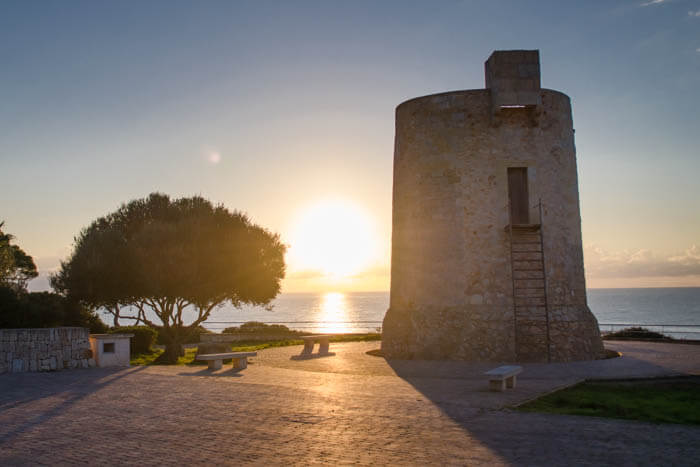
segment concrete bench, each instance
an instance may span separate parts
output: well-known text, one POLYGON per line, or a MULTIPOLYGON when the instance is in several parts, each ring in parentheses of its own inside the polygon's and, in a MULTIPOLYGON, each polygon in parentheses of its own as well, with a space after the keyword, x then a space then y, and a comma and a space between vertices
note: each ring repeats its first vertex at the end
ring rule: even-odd
POLYGON ((503 391, 507 388, 516 388, 516 376, 524 370, 521 366, 513 365, 506 365, 489 370, 484 374, 489 377, 490 387, 491 391, 503 391))
POLYGON ((318 342, 319 344, 319 356, 324 356, 335 355, 329 351, 329 339, 334 336, 330 335, 314 335, 312 336, 300 336, 304 341, 304 348, 301 352, 300 357, 308 357, 312 356, 315 343, 318 342))
POLYGON ((233 362, 233 369, 243 370, 243 369, 247 368, 247 357, 257 356, 257 352, 229 352, 227 353, 204 354, 197 355, 195 359, 208 362, 208 368, 211 370, 218 370, 222 368, 223 360, 231 358, 233 362))

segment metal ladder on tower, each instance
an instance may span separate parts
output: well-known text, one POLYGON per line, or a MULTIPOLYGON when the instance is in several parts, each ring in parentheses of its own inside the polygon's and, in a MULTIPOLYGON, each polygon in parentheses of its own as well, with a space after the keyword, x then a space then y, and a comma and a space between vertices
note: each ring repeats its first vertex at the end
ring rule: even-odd
POLYGON ((540 224, 509 224, 510 236, 511 264, 513 291, 513 303, 516 359, 523 362, 534 361, 551 361, 550 342, 549 307, 547 296, 547 286, 543 235, 542 206, 541 199, 538 204, 540 224))

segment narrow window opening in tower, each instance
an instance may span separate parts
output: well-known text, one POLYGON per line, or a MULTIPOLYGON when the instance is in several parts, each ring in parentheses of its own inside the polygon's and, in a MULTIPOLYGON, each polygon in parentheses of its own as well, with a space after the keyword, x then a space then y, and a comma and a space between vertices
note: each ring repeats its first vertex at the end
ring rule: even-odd
POLYGON ((508 186, 510 211, 511 225, 530 224, 529 215, 529 199, 528 186, 527 167, 508 167, 508 186))

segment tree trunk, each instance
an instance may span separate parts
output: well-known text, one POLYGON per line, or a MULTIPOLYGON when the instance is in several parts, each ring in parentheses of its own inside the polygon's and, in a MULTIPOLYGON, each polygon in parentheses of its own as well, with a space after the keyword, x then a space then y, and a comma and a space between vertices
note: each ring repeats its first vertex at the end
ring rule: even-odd
POLYGON ((177 360, 185 354, 184 350, 182 346, 184 339, 181 333, 174 329, 170 329, 168 330, 162 330, 166 348, 164 352, 159 359, 164 363, 173 364, 177 363, 177 360))
POLYGON ((119 306, 115 306, 112 310, 107 309, 112 313, 114 317, 113 322, 113 326, 116 327, 120 327, 119 320, 120 315, 120 311, 119 306))
POLYGON ((179 358, 185 354, 180 343, 171 342, 166 345, 164 353, 162 355, 162 359, 165 363, 172 364, 176 364, 179 358))

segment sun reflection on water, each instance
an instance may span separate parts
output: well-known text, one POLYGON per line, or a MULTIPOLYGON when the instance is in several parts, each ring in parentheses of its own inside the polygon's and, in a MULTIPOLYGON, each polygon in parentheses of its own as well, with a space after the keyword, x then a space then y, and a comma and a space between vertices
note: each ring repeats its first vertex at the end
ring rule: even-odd
POLYGON ((348 311, 345 294, 338 292, 329 292, 324 295, 320 307, 320 313, 317 320, 319 323, 319 332, 332 333, 339 333, 348 332, 350 327, 348 311))

